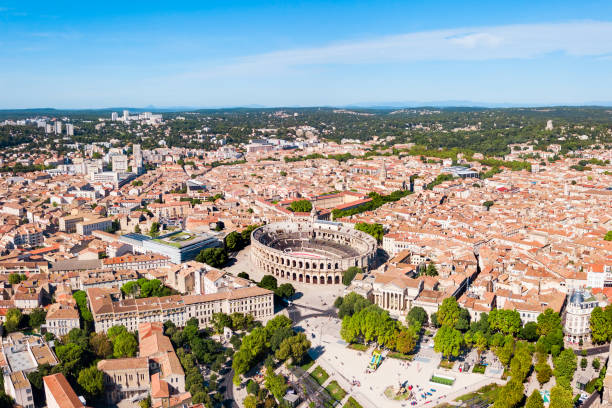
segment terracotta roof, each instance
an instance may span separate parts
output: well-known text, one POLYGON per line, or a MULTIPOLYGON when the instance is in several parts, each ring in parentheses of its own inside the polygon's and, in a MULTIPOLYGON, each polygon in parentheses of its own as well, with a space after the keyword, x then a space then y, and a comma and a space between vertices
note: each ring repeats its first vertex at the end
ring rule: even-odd
POLYGON ((122 358, 118 359, 102 360, 98 362, 97 367, 100 371, 129 370, 130 369, 144 369, 149 367, 148 362, 148 358, 144 357, 136 357, 132 358, 122 358))
POLYGON ((58 405, 62 408, 75 408, 84 407, 84 406, 62 373, 58 373, 52 375, 43 377, 43 380, 47 388, 52 395, 58 405))

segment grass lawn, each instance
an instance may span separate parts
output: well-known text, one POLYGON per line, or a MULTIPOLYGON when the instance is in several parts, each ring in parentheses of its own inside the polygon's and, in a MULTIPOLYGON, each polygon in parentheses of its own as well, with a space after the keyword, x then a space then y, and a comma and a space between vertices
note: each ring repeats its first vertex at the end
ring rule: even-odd
POLYGON ((463 402, 479 396, 483 399, 491 402, 495 400, 499 392, 500 386, 494 383, 490 384, 484 386, 478 390, 458 397, 455 401, 459 401, 463 402))
POLYGON ((453 385, 454 381, 454 380, 449 379, 436 376, 432 376, 430 379, 431 382, 433 382, 445 385, 453 385))
POLYGON ((384 395, 388 398, 392 400, 401 401, 405 400, 410 396, 410 392, 405 392, 401 394, 396 394, 395 389, 396 388, 392 386, 388 386, 384 391, 384 395))
POLYGON ((454 362, 448 361, 450 360, 442 359, 439 365, 440 368, 452 369, 454 365, 454 362))
POLYGON ((321 385, 329 378, 329 374, 323 369, 319 366, 318 366, 309 374, 321 385))
POLYGON ((360 343, 352 343, 348 345, 348 348, 364 352, 368 350, 368 346, 365 345, 360 343))
POLYGON ((363 408, 353 397, 349 397, 349 398, 343 407, 344 408, 363 408))
POLYGON ((338 401, 340 401, 347 395, 346 391, 341 388, 335 379, 334 381, 330 382, 326 388, 332 397, 338 401))
POLYGON ((313 364, 314 366, 315 361, 308 355, 307 354, 300 366, 300 368, 304 370, 304 371, 308 371, 313 364))
POLYGON ((472 372, 475 373, 479 373, 484 374, 486 369, 486 367, 485 365, 477 364, 475 365, 474 366, 472 372))
POLYGON ((395 359, 410 361, 412 361, 414 357, 413 355, 404 354, 397 352, 392 352, 388 354, 387 357, 395 359))

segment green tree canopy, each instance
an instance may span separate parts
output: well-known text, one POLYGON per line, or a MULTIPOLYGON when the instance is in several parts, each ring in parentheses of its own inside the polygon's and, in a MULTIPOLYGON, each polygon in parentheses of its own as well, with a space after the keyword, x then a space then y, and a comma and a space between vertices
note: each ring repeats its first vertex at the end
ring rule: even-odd
POLYGON ((382 225, 377 223, 370 223, 360 222, 355 224, 355 229, 366 233, 374 237, 379 243, 382 242, 383 237, 384 233, 384 229, 382 225))
POLYGON ((543 402, 543 400, 539 391, 536 388, 528 398, 526 402, 525 408, 542 408, 544 407, 543 402))
POLYGON ((550 403, 549 408, 573 408, 574 405, 573 400, 573 395, 571 389, 567 387, 560 385, 556 385, 551 389, 550 396, 550 403))
POLYGON ((295 289, 292 284, 288 283, 283 283, 275 290, 275 294, 279 297, 283 299, 288 299, 292 297, 295 293, 295 289))
POLYGON ((461 309, 454 296, 452 296, 444 299, 442 304, 439 308, 437 314, 437 320, 439 325, 454 328, 458 321, 460 317, 461 309))
POLYGON ((83 389, 85 391, 89 398, 95 398, 102 394, 104 389, 103 378, 103 373, 97 369, 98 368, 94 365, 83 369, 79 372, 77 382, 83 389))
POLYGON ((347 270, 343 272, 342 282, 345 286, 349 286, 352 281, 358 273, 363 273, 362 269, 358 267, 352 266, 347 269, 347 270))
POLYGON ((407 315, 406 320, 409 325, 414 324, 412 323, 418 322, 422 327, 428 323, 428 315, 426 311, 422 307, 418 306, 413 306, 410 310, 407 315))
POLYGON ((304 213, 309 212, 312 210, 312 203, 308 200, 304 199, 302 200, 298 200, 294 201, 289 205, 289 209, 294 212, 300 212, 304 213))
POLYGON ((454 327, 446 325, 442 325, 440 329, 437 332, 434 338, 434 350, 443 354, 447 358, 458 356, 464 344, 464 338, 460 331, 454 329, 454 327))
POLYGON ((277 279, 272 275, 265 275, 261 280, 258 285, 259 286, 266 289, 274 291, 278 288, 277 279))
POLYGON ((128 332, 120 334, 114 338, 113 343, 113 354, 116 358, 127 357, 133 357, 136 353, 138 346, 137 340, 133 334, 128 332))
POLYGON ((228 260, 228 256, 225 248, 206 248, 197 255, 195 260, 198 262, 206 263, 206 264, 215 268, 221 267, 226 264, 228 260))

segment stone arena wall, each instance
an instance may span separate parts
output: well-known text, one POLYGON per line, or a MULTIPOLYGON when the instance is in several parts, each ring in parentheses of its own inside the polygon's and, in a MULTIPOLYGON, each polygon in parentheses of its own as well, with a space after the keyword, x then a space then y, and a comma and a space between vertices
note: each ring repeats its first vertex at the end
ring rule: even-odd
POLYGON ((375 258, 377 247, 376 239, 361 231, 355 230, 353 224, 346 224, 316 221, 317 222, 283 222, 264 225, 252 232, 250 254, 253 265, 265 273, 275 276, 279 279, 310 284, 341 284, 343 272, 349 268, 355 266, 367 270, 375 258), (313 248, 317 253, 317 257, 311 257, 304 255, 293 255, 292 247, 282 250, 268 246, 282 241, 282 245, 290 247, 292 242, 297 246, 302 242, 313 248), (354 257, 348 254, 359 254, 354 257), (330 256, 325 256, 326 251, 330 256))

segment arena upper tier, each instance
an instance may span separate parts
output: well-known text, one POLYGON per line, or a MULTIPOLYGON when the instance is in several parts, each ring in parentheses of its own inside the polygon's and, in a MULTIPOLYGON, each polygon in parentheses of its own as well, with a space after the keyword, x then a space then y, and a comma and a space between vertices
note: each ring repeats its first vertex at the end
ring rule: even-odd
POLYGON ((376 255, 377 245, 376 239, 366 233, 356 230, 353 225, 323 221, 313 222, 285 222, 268 224, 254 230, 251 237, 251 259, 254 265, 267 274, 273 275, 279 278, 299 282, 315 284, 341 284, 343 271, 354 266, 367 270, 376 255))

